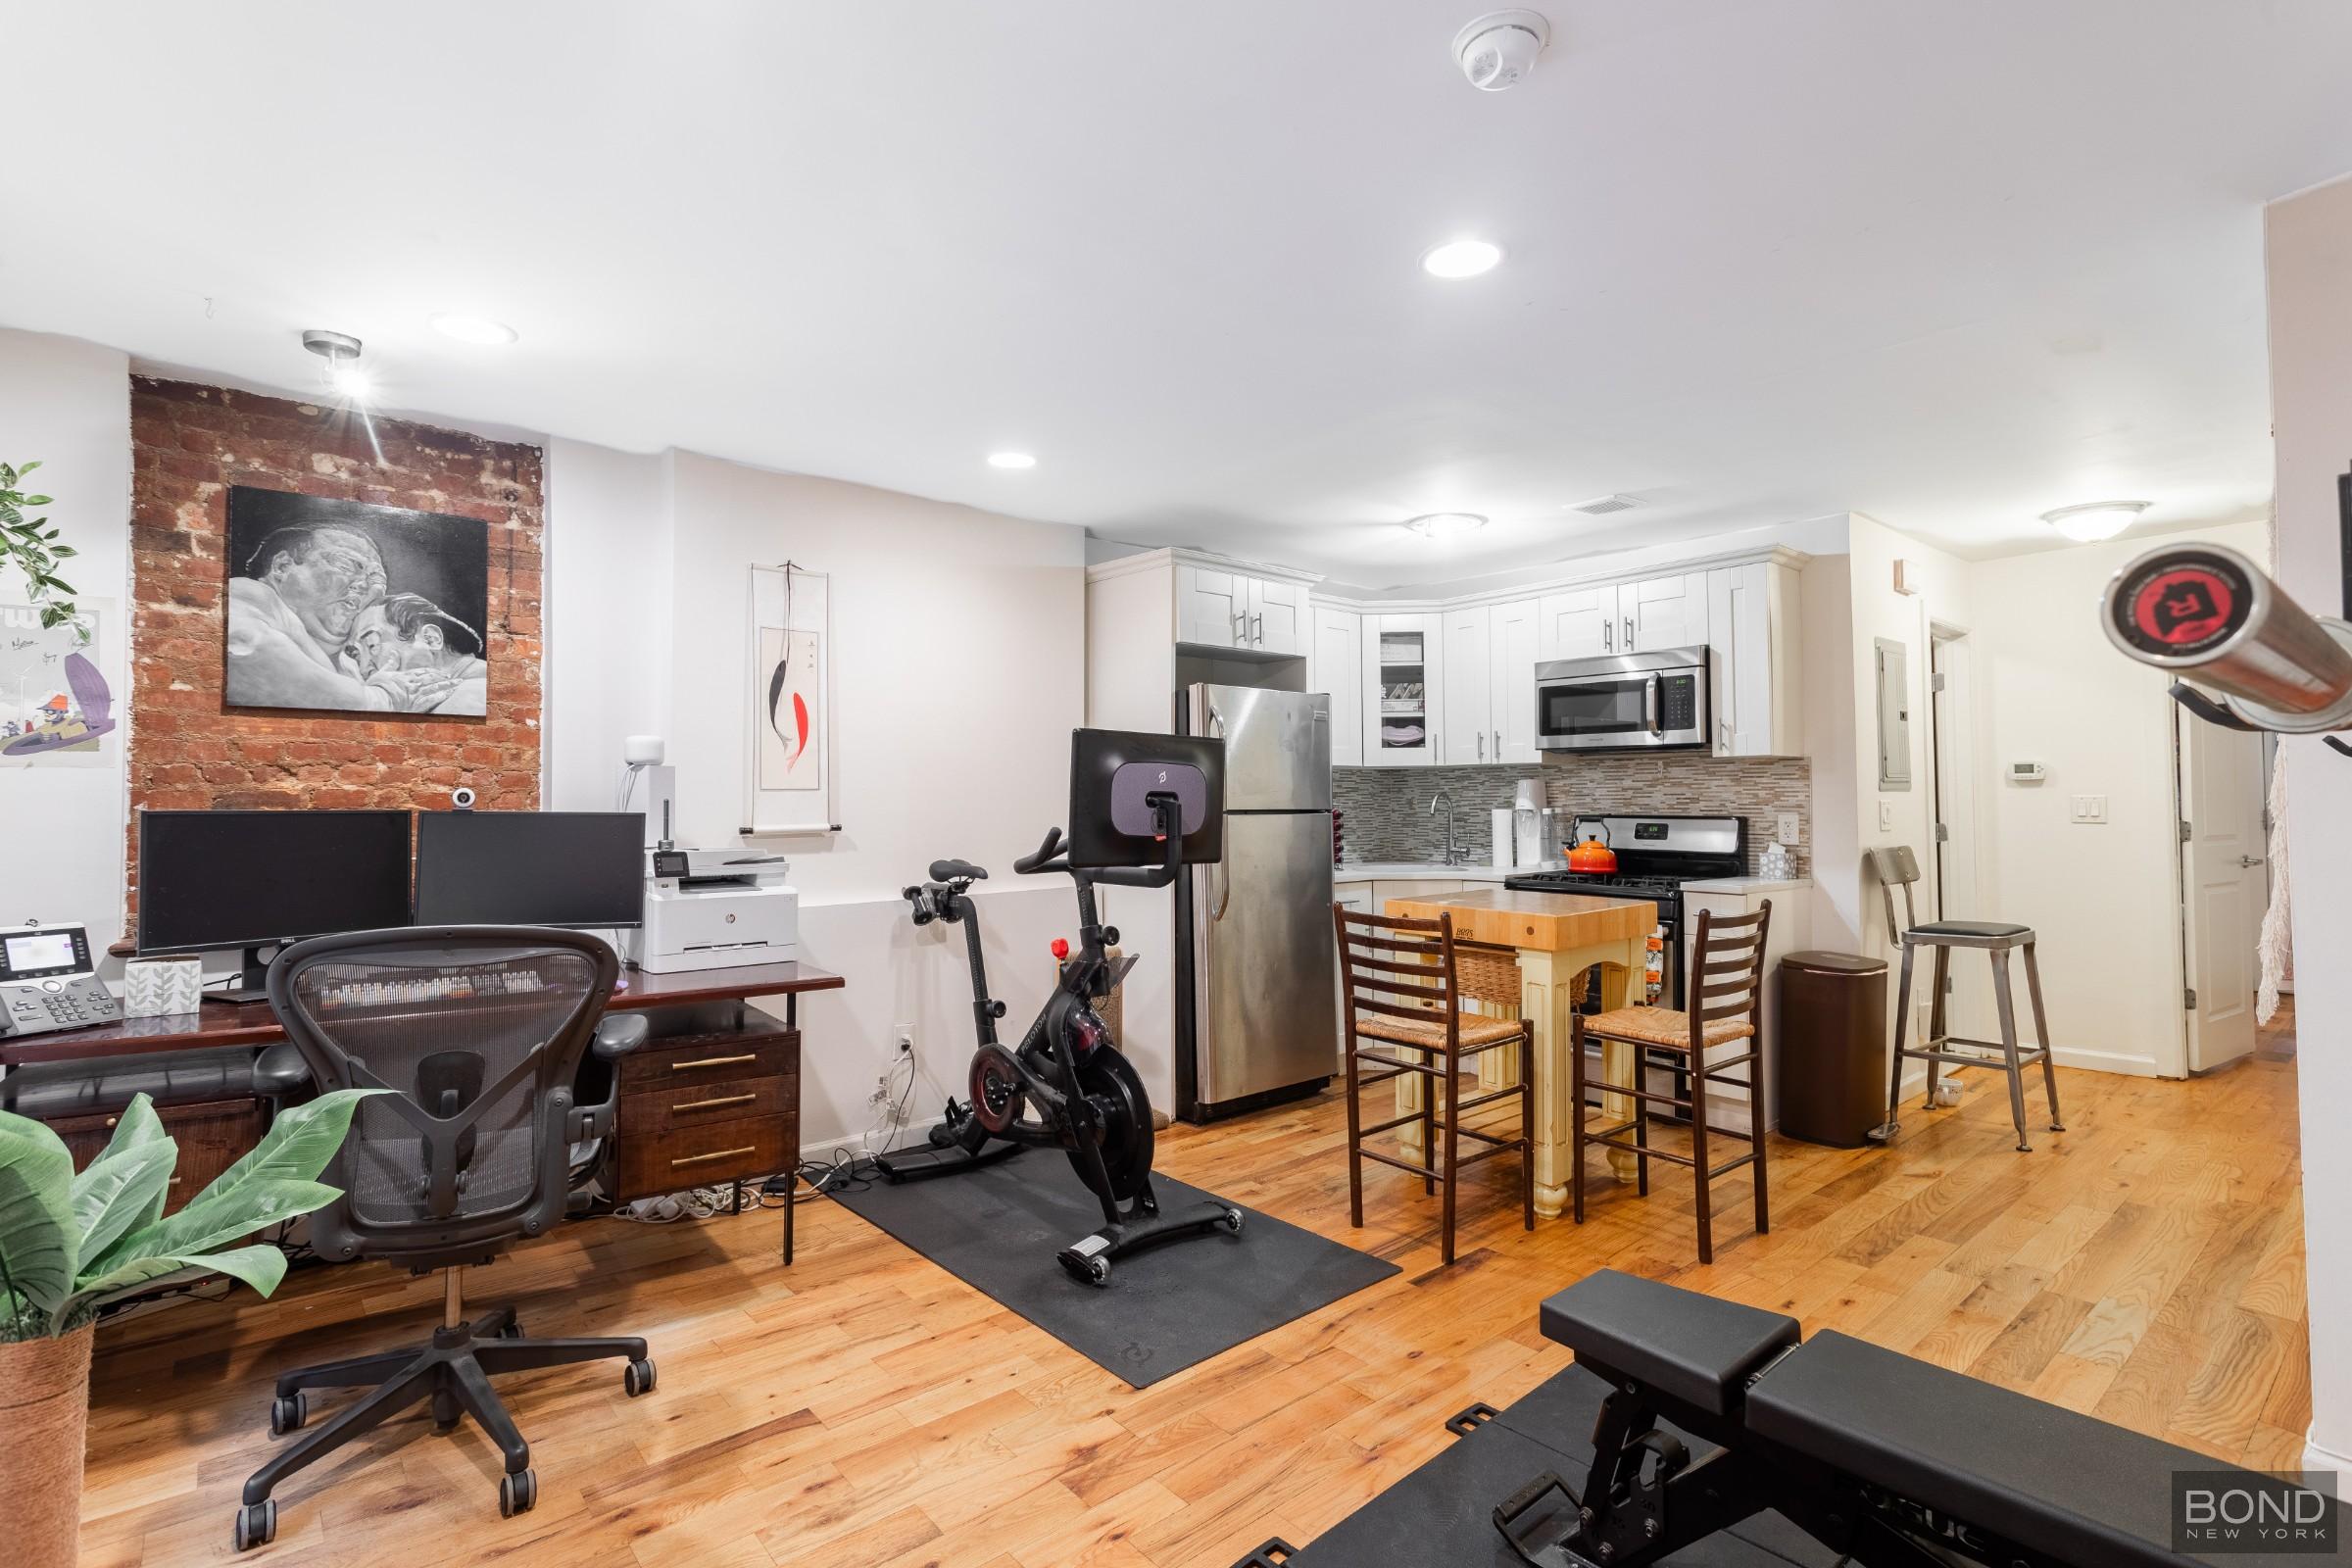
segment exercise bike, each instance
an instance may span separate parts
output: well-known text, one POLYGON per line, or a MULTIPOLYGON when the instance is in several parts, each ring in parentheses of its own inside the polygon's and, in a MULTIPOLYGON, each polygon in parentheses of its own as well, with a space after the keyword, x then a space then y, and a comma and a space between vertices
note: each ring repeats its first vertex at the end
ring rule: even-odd
MULTIPOLYGON (((1187 828, 1199 839, 1212 782, 1192 762, 1126 761, 1110 769, 1127 777, 1112 790, 1113 817, 1128 838, 1147 838, 1159 850, 1159 864, 1102 867, 1077 866, 1060 828, 1051 829, 1037 852, 1014 862, 1021 875, 1068 872, 1076 886, 1080 939, 1075 953, 1059 938, 1053 947, 1060 965, 1056 988, 1016 1048, 1003 1046, 996 1027, 1006 1006, 988 993, 977 913, 968 889, 988 871, 958 858, 934 861, 926 883, 904 889, 917 927, 938 921, 964 926, 973 992, 977 1042, 964 1102, 951 1098, 925 1148, 877 1156, 878 1168, 893 1183, 959 1173, 994 1163, 1028 1147, 1060 1148, 1102 1207, 1104 1225, 1057 1252, 1057 1260, 1074 1278, 1097 1287, 1107 1284, 1113 1259, 1149 1246, 1217 1230, 1238 1235, 1246 1217, 1236 1205, 1205 1200, 1163 1212, 1151 1184, 1154 1130, 1148 1093, 1134 1066, 1117 1048, 1095 1006, 1137 962, 1135 956, 1109 956, 1118 932, 1099 922, 1095 886, 1169 887, 1187 860, 1187 828)), ((1160 743, 1146 749, 1198 748, 1201 743, 1175 738, 1115 736, 1117 740, 1160 743)), ((1116 732, 1080 731, 1080 745, 1116 732)))

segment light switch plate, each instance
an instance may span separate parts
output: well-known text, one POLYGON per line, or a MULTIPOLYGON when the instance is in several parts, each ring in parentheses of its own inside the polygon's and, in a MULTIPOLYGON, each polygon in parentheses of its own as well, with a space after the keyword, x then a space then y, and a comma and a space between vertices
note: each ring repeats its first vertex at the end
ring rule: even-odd
POLYGON ((2108 798, 2102 795, 2078 795, 2070 798, 2070 820, 2080 824, 2104 824, 2108 819, 2108 798))
POLYGON ((1799 842, 1800 829, 1798 814, 1793 812, 1782 812, 1777 814, 1776 831, 1776 842, 1786 846, 1795 847, 1799 842))
POLYGON ((1881 800, 1878 808, 1878 823, 1880 831, 1891 831, 1894 826, 1894 814, 1892 802, 1881 800))

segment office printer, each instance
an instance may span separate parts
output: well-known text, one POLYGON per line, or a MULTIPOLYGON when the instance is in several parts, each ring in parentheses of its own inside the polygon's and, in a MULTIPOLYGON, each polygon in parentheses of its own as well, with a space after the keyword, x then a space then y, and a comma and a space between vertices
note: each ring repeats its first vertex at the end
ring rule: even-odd
POLYGON ((641 927, 630 934, 629 958, 639 969, 656 973, 690 972, 750 965, 797 958, 797 892, 785 882, 790 864, 785 858, 747 848, 703 850, 656 847, 648 852, 648 880, 641 927))

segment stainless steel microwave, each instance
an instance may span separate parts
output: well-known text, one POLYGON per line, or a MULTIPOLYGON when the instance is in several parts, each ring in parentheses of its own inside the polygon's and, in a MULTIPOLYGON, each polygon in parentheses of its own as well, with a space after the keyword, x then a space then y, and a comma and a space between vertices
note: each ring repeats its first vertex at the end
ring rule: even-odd
POLYGON ((1710 648, 1692 647, 1540 662, 1536 667, 1538 748, 1546 751, 1634 751, 1706 747, 1709 743, 1715 659, 1710 648))

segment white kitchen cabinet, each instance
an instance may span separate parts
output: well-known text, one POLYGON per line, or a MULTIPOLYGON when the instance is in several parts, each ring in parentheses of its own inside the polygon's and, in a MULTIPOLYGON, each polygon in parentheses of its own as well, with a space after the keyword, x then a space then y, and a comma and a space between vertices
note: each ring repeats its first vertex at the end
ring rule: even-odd
POLYGON ((1490 743, 1491 616, 1486 607, 1446 612, 1443 617, 1443 724, 1437 760, 1443 764, 1457 765, 1492 761, 1490 743))
POLYGON ((1248 645, 1250 579, 1235 571, 1184 563, 1176 567, 1179 642, 1212 648, 1240 648, 1248 645))
POLYGON ((1708 641, 1709 608, 1708 602, 1709 574, 1701 570, 1630 581, 1618 584, 1618 652, 1650 652, 1706 645, 1708 641))
POLYGON ((1614 583, 1585 586, 1542 595, 1537 601, 1538 656, 1542 662, 1597 656, 1617 652, 1617 587, 1614 583))
POLYGON ((1438 760, 1443 712, 1443 616, 1435 613, 1364 613, 1363 618, 1363 682, 1366 765, 1426 767, 1438 760))
POLYGON ((1362 765, 1365 756, 1365 739, 1362 615, 1353 612, 1316 605, 1311 611, 1311 637, 1307 645, 1307 690, 1328 693, 1330 705, 1330 760, 1335 767, 1362 765))
POLYGON ((1508 763, 1533 763, 1539 760, 1535 667, 1540 658, 1540 600, 1530 599, 1492 606, 1490 611, 1489 676, 1490 742, 1487 760, 1508 763))
POLYGON ((1796 584, 1792 570, 1776 563, 1750 563, 1715 568, 1708 572, 1709 643, 1716 655, 1713 751, 1716 756, 1793 756, 1801 752, 1801 716, 1799 709, 1800 648, 1797 639, 1796 584))
POLYGON ((1253 577, 1248 579, 1248 646, 1262 654, 1295 657, 1305 655, 1310 634, 1306 585, 1296 582, 1253 577))

